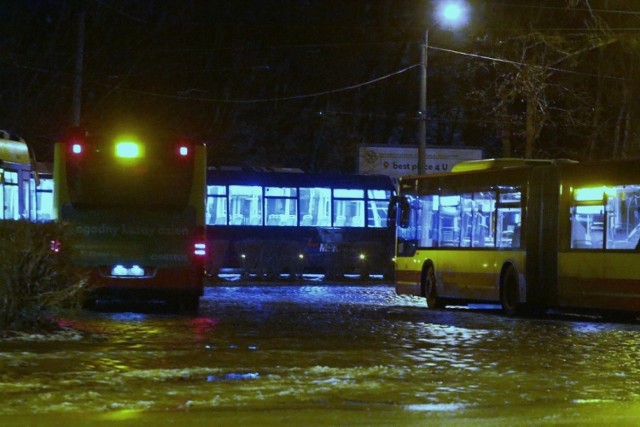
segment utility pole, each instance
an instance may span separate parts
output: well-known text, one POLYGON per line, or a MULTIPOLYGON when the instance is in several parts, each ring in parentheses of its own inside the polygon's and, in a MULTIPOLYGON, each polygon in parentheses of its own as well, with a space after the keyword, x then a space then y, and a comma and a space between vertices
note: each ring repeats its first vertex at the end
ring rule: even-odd
POLYGON ((418 174, 422 174, 426 173, 426 157, 427 123, 427 72, 428 58, 427 54, 429 39, 429 30, 427 29, 425 33, 424 43, 421 48, 421 64, 420 68, 421 72, 420 91, 420 109, 419 113, 418 158, 418 174))
POLYGON ((84 44, 85 32, 85 12, 84 3, 80 2, 77 21, 77 34, 76 55, 76 59, 74 71, 74 76, 72 102, 72 126, 76 127, 80 125, 81 118, 82 98, 82 84, 84 44))

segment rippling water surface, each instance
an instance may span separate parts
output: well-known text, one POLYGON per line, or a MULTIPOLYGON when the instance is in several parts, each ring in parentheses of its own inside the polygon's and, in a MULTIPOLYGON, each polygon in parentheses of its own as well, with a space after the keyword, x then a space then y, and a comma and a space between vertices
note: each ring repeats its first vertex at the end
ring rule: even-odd
POLYGON ((198 316, 175 315, 156 310, 114 311, 111 306, 100 312, 83 312, 64 320, 72 331, 47 337, 22 336, 0 341, 0 423, 20 425, 25 423, 124 424, 227 425, 459 425, 529 425, 601 423, 640 424, 640 326, 560 316, 531 319, 508 319, 492 309, 427 311, 423 299, 397 296, 390 285, 354 286, 315 285, 311 286, 219 286, 207 288, 198 316))

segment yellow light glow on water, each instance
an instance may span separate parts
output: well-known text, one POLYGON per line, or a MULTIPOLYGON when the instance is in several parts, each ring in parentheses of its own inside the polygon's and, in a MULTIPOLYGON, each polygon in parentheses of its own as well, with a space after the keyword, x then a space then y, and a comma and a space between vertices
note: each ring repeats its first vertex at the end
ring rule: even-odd
POLYGON ((116 156, 122 158, 137 158, 142 157, 142 150, 140 144, 134 141, 124 140, 126 141, 119 141, 116 143, 115 150, 116 156))
POLYGON ((141 417, 143 410, 139 409, 121 409, 101 415, 100 418, 107 421, 124 421, 136 419, 141 417))
POLYGON ((604 199, 605 194, 609 196, 614 196, 616 192, 612 189, 602 186, 600 187, 586 188, 578 188, 574 190, 574 199, 577 201, 599 201, 604 199))

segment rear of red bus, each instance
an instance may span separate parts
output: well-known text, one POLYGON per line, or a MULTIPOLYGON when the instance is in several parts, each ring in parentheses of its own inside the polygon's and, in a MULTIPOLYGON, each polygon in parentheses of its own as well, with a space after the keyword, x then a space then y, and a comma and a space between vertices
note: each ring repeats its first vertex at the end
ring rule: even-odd
POLYGON ((74 131, 54 148, 54 203, 58 220, 71 224, 74 244, 72 258, 75 264, 90 269, 93 290, 88 301, 105 298, 160 300, 192 310, 197 309, 203 290, 204 261, 206 254, 204 216, 204 204, 206 188, 206 148, 203 144, 179 138, 146 134, 115 134, 95 137, 80 131, 74 131))

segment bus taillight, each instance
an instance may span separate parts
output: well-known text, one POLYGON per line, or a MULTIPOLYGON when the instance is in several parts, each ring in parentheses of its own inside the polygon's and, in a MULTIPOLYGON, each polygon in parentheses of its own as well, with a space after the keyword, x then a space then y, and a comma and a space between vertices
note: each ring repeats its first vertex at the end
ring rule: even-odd
POLYGON ((72 154, 78 155, 82 154, 83 150, 83 148, 82 144, 76 142, 71 144, 71 150, 72 154))
POLYGON ((79 157, 83 155, 86 150, 86 145, 87 133, 84 129, 77 127, 70 129, 66 135, 66 139, 69 152, 73 157, 79 157))
POLYGON ((180 139, 174 146, 174 155, 179 159, 189 159, 193 156, 194 150, 194 146, 191 140, 185 139, 180 139))
POLYGON ((71 139, 68 144, 68 149, 70 157, 77 159, 83 158, 87 149, 85 141, 78 139, 71 139))
POLYGON ((180 144, 177 148, 177 153, 179 157, 187 157, 190 153, 190 148, 188 145, 184 144, 180 144))

